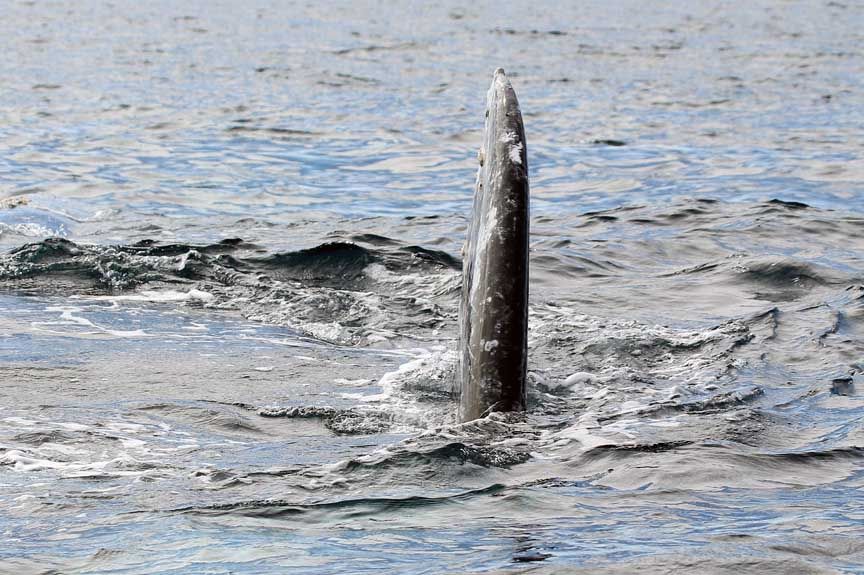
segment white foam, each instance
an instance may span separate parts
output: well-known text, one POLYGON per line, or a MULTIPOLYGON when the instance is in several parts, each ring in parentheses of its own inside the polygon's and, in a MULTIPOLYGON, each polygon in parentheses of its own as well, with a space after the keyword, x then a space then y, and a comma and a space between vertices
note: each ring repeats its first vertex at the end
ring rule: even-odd
POLYGON ((676 416, 671 418, 663 420, 647 420, 643 422, 646 425, 657 427, 679 427, 683 424, 680 420, 683 416, 676 416))
POLYGON ((573 373, 563 381, 563 386, 570 388, 583 386, 588 383, 592 383, 596 380, 594 374, 585 371, 573 373))
POLYGON ((175 291, 171 290, 163 291, 144 290, 135 294, 104 296, 96 296, 95 299, 119 302, 123 301, 132 302, 164 303, 188 301, 194 301, 209 302, 215 299, 214 295, 208 292, 194 288, 186 292, 175 291))
POLYGON ((367 405, 375 403, 374 410, 387 412, 398 425, 394 430, 414 431, 418 428, 422 429, 449 422, 453 416, 452 404, 443 401, 441 405, 422 401, 417 398, 424 393, 432 393, 435 397, 450 394, 456 362, 456 353, 452 350, 415 350, 417 354, 414 358, 400 365, 396 370, 385 373, 377 383, 382 392, 374 395, 342 394, 347 398, 360 400, 367 405))
POLYGON ((6 417, 2 421, 11 423, 17 425, 30 426, 34 426, 38 424, 38 422, 33 420, 26 419, 21 417, 6 417))
POLYGON ((585 451, 589 450, 601 445, 607 445, 611 442, 605 437, 592 433, 592 426, 588 426, 581 423, 578 423, 553 434, 552 438, 554 442, 552 446, 563 447, 568 445, 573 441, 577 441, 585 451))
POLYGON ((373 382, 371 379, 359 379, 353 380, 342 378, 336 378, 333 382, 342 385, 357 387, 367 386, 373 382))
POLYGON ((84 311, 82 308, 71 306, 50 306, 45 308, 46 312, 60 313, 58 320, 52 321, 37 321, 30 324, 34 328, 41 329, 46 327, 72 325, 91 328, 91 331, 83 332, 87 334, 97 334, 101 333, 123 338, 132 337, 136 338, 145 337, 151 337, 151 335, 140 329, 134 330, 119 330, 107 328, 98 325, 85 318, 73 314, 84 311))
POLYGON ((69 464, 61 463, 45 459, 38 459, 30 456, 24 452, 19 450, 11 450, 0 456, 0 465, 12 465, 15 471, 24 472, 28 472, 69 467, 69 464))
POLYGON ((61 225, 55 229, 38 223, 30 222, 12 224, 0 223, 0 232, 7 231, 26 237, 67 237, 68 232, 65 225, 61 225))

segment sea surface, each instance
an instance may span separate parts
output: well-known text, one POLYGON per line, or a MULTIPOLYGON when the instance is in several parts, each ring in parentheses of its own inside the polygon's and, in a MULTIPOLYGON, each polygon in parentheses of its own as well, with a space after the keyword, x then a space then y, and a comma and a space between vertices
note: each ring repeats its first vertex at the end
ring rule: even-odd
POLYGON ((7 0, 0 7, 0 573, 29 574, 260 574, 864 573, 864 6, 860 1, 503 2, 44 1, 7 0), (529 411, 457 424, 453 397, 462 251, 470 213, 487 86, 499 65, 510 75, 524 112, 532 190, 529 411))

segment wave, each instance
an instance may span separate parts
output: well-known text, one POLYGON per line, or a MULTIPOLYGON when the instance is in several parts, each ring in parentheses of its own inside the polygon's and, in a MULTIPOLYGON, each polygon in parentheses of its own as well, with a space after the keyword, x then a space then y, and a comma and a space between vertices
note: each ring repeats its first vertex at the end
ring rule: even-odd
POLYGON ((330 516, 334 513, 348 514, 353 518, 381 514, 391 511, 400 511, 432 506, 456 504, 472 498, 494 495, 506 489, 503 484, 494 484, 484 488, 459 492, 455 494, 436 497, 432 496, 420 496, 365 498, 347 499, 305 504, 299 504, 284 500, 268 499, 219 504, 208 506, 193 506, 174 509, 169 512, 202 515, 240 515, 250 517, 277 518, 290 518, 307 515, 319 515, 330 516))
POLYGON ((132 291, 186 288, 207 297, 188 299, 187 304, 237 311, 251 320, 291 327, 313 337, 334 343, 355 345, 386 341, 402 335, 418 338, 424 329, 437 330, 456 317, 450 305, 458 291, 458 261, 447 253, 415 246, 367 247, 347 242, 330 242, 291 252, 267 253, 257 245, 233 237, 210 245, 160 243, 149 240, 129 245, 106 246, 81 244, 62 238, 51 238, 21 246, 0 257, 0 281, 6 290, 21 293, 47 295, 119 296, 132 291))
MULTIPOLYGON (((79 244, 67 239, 57 237, 23 245, 0 257, 0 280, 9 283, 25 278, 42 278, 60 274, 77 277, 84 282, 92 282, 92 287, 113 290, 124 290, 155 282, 170 282, 206 279, 228 284, 235 283, 231 274, 264 274, 281 281, 297 281, 306 285, 343 286, 362 277, 366 267, 379 261, 389 270, 396 272, 417 269, 461 268, 460 262, 445 252, 412 246, 383 249, 365 248, 355 243, 331 242, 292 252, 276 253, 259 256, 253 254, 264 250, 237 237, 209 245, 163 244, 148 240, 129 245, 106 246, 79 244)), ((50 292, 52 283, 46 281, 33 286, 50 292)))

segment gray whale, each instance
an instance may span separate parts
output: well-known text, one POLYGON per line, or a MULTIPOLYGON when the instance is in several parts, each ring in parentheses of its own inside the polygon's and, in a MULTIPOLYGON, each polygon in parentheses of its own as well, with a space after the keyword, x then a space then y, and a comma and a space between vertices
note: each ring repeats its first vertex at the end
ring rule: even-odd
POLYGON ((492 83, 487 95, 486 118, 472 212, 463 257, 463 279, 460 312, 459 375, 460 381, 459 421, 470 421, 494 411, 521 411, 526 407, 527 329, 528 294, 529 188, 526 142, 520 108, 514 91, 503 70, 499 68, 494 73, 492 83))

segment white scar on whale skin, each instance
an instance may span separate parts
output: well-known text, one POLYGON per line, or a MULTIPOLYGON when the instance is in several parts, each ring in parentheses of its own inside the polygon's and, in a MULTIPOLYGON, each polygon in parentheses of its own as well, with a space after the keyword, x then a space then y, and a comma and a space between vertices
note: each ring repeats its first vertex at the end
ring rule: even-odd
POLYGON ((498 340, 491 340, 489 341, 483 340, 483 345, 486 352, 490 351, 496 348, 499 344, 498 340))
POLYGON ((509 144, 508 151, 508 156, 511 162, 518 165, 522 165, 522 161, 521 156, 523 148, 523 144, 519 141, 518 134, 508 130, 500 139, 501 143, 509 144))
POLYGON ((521 142, 518 142, 512 145, 511 145, 508 152, 510 160, 515 164, 522 165, 521 156, 523 146, 521 142))

